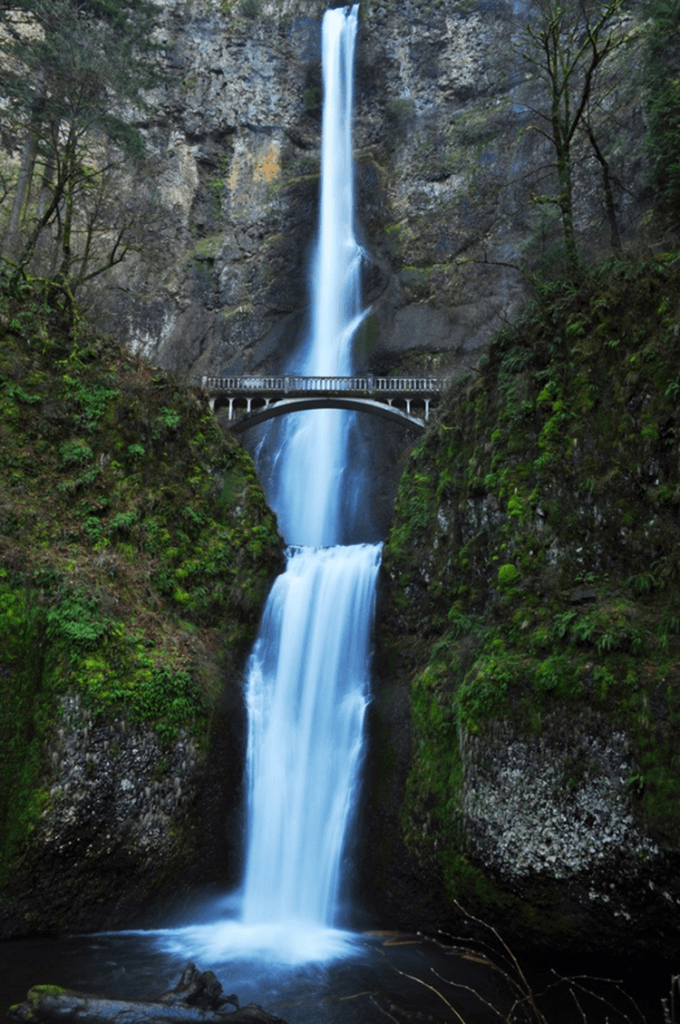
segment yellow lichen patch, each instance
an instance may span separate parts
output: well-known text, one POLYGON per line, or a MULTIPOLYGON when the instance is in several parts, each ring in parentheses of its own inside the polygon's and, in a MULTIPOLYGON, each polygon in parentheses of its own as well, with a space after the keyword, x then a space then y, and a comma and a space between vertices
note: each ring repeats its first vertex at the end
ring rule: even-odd
POLYGON ((264 154, 256 163, 253 174, 253 179, 257 182, 262 181, 271 182, 281 175, 280 148, 277 143, 271 142, 264 154))
POLYGON ((228 182, 233 212, 242 213, 246 210, 259 205, 266 200, 270 184, 281 176, 281 143, 274 139, 261 140, 239 139, 235 145, 229 169, 228 182))
POLYGON ((237 188, 240 175, 240 167, 236 160, 234 160, 231 166, 228 178, 229 187, 231 192, 234 193, 237 188))

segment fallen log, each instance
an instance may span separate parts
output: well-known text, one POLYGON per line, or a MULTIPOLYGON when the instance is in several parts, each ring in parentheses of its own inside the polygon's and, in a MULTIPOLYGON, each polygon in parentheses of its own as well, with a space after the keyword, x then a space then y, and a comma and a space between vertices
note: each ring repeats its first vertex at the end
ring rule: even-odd
POLYGON ((188 964, 177 986, 154 1001, 123 1000, 104 998, 49 985, 37 985, 30 989, 24 1002, 10 1007, 9 1016, 35 1024, 285 1024, 281 1018, 272 1015, 255 1003, 239 1008, 236 995, 222 996, 222 987, 211 971, 199 972, 193 964, 188 964), (237 1008, 226 1012, 221 1007, 229 1002, 237 1008))

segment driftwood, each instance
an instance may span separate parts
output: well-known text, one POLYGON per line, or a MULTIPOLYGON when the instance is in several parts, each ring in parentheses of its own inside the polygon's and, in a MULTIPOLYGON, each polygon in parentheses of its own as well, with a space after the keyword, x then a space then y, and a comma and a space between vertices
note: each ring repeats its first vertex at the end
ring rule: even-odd
POLYGON ((9 1013, 13 1017, 36 1024, 132 1024, 285 1024, 281 1018, 272 1015, 254 1003, 241 1008, 235 995, 224 996, 222 987, 212 971, 200 972, 191 962, 186 967, 176 987, 153 1001, 121 1000, 102 998, 49 985, 37 985, 30 990, 25 1001, 10 1008, 9 1013), (237 1008, 226 1012, 221 1008, 228 1003, 237 1008))

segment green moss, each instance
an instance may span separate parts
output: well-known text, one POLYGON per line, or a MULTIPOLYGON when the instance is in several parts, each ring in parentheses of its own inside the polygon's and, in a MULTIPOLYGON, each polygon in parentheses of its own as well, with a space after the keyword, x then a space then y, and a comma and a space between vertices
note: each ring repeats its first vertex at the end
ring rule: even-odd
POLYGON ((374 313, 370 313, 363 322, 357 333, 353 344, 355 365, 362 367, 367 367, 378 343, 379 337, 377 319, 374 313))
POLYGON ((28 992, 27 997, 30 1002, 35 1004, 45 997, 57 997, 66 994, 68 990, 62 987, 55 985, 43 985, 33 986, 28 992))
POLYGON ((520 574, 516 566, 512 563, 505 563, 498 568, 498 582, 499 586, 504 588, 509 586, 517 580, 520 574))
POLYGON ((218 255, 224 243, 223 235, 217 235, 200 239, 188 254, 190 259, 199 261, 212 260, 218 255))
MULTIPOLYGON (((667 258, 616 262, 595 270, 578 291, 559 283, 546 287, 536 304, 494 340, 477 376, 454 384, 435 423, 414 452, 400 487, 383 561, 393 613, 383 626, 386 640, 413 669, 412 697, 413 758, 403 816, 404 834, 412 850, 444 879, 451 897, 474 892, 481 910, 500 904, 509 894, 484 888, 489 878, 466 860, 465 838, 459 831, 462 788, 460 738, 468 733, 482 733, 498 720, 511 721, 515 732, 536 736, 547 717, 592 708, 629 737, 633 747, 630 789, 639 824, 664 847, 680 842, 680 761, 673 751, 680 697, 680 542, 678 538, 680 475, 676 378, 680 355, 680 262, 667 258)), ((545 906, 516 912, 540 918, 543 931, 565 927, 546 892, 545 906)), ((573 771, 564 786, 579 788, 579 777, 573 771)))
POLYGON ((49 734, 56 728, 60 695, 75 692, 97 717, 120 716, 152 723, 163 741, 171 743, 179 728, 189 729, 203 746, 208 742, 211 717, 223 680, 217 667, 246 657, 270 582, 280 567, 282 543, 249 457, 232 438, 223 434, 202 398, 81 326, 65 330, 50 307, 0 293, 0 595, 0 673, 3 683, 0 705, 0 887, 9 877, 43 809, 51 772, 43 756, 49 734))
POLYGON ((320 87, 311 87, 304 91, 303 97, 305 109, 310 110, 316 109, 320 106, 321 98, 321 91, 320 87))
POLYGON ((491 912, 503 909, 510 909, 521 914, 524 909, 521 900, 515 898, 494 884, 489 875, 473 863, 451 843, 442 853, 442 870, 445 889, 452 902, 459 902, 463 907, 484 905, 491 912))

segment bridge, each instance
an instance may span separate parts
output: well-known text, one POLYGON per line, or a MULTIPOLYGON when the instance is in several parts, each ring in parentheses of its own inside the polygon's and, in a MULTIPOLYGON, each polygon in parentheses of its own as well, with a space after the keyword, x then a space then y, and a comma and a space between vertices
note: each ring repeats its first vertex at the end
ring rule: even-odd
POLYGON ((330 377, 290 375, 254 376, 204 376, 199 379, 200 386, 207 391, 212 411, 226 406, 228 410, 227 428, 237 434, 271 418, 308 409, 337 408, 374 414, 419 430, 425 429, 434 406, 449 382, 448 378, 428 377, 406 377, 344 376, 330 377))

